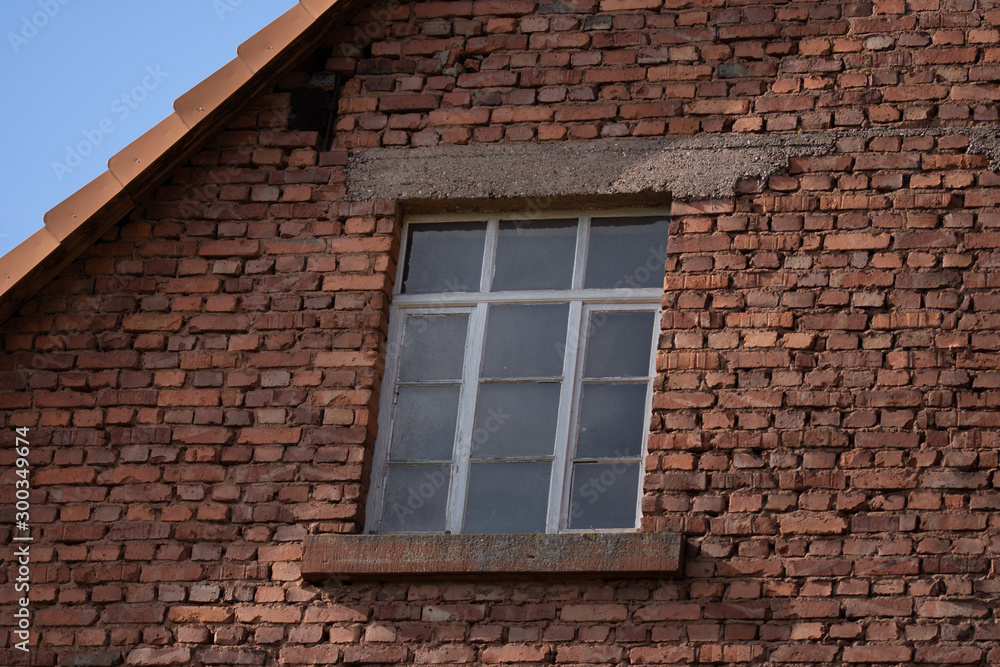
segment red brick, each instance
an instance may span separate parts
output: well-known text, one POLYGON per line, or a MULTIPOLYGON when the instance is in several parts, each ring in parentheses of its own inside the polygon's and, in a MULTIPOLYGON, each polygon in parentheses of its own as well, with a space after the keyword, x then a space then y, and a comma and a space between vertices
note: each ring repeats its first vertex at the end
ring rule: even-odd
MULTIPOLYGON (((448 620, 481 621, 485 616, 485 606, 480 604, 478 605, 464 604, 457 604, 453 605, 438 605, 428 606, 423 608, 421 618, 426 621, 443 621, 448 620)), ((554 618, 554 609, 551 614, 544 616, 546 618, 554 618)))
POLYGON ((897 470, 885 470, 855 471, 851 473, 851 480, 854 487, 861 488, 892 489, 917 488, 917 477, 915 471, 899 469, 897 470))
POLYGON ((82 352, 78 355, 76 363, 77 368, 82 369, 104 369, 133 368, 137 366, 139 361, 139 356, 137 352, 133 350, 117 350, 119 351, 101 352, 82 352))
POLYGON ((531 604, 527 605, 507 606, 497 606, 492 609, 490 615, 492 619, 500 621, 533 621, 554 619, 556 614, 556 608, 554 604, 531 604))
POLYGON ((141 566, 140 582, 156 582, 189 581, 197 580, 203 571, 201 566, 193 563, 183 564, 174 563, 170 565, 155 565, 145 564, 141 566))
POLYGON ((473 109, 444 109, 431 111, 428 119, 431 124, 436 125, 479 125, 487 123, 490 118, 490 110, 485 108, 475 108, 473 109))
POLYGON ((917 614, 924 617, 937 618, 980 618, 987 614, 987 609, 981 602, 972 600, 956 600, 936 599, 919 602, 917 608, 917 614))
POLYGON ((983 649, 977 647, 965 646, 924 646, 916 648, 915 660, 920 663, 935 664, 966 664, 979 663, 982 658, 983 649))
POLYGON ((816 645, 797 643, 793 645, 781 646, 771 652, 770 658, 772 662, 781 663, 816 663, 833 664, 839 647, 833 646, 816 645))
POLYGON ((215 406, 219 404, 220 398, 220 393, 216 390, 205 390, 185 389, 183 390, 161 390, 158 395, 157 402, 158 405, 167 407, 174 406, 215 406))
POLYGON ((840 602, 835 600, 814 600, 808 599, 784 600, 776 599, 772 606, 772 613, 774 618, 827 618, 840 616, 840 602))
POLYGON ((912 651, 909 647, 896 645, 860 646, 846 646, 843 652, 842 661, 850 663, 858 662, 865 663, 889 663, 908 662, 912 656, 912 651))
POLYGON ((563 107, 556 111, 555 118, 557 122, 595 120, 601 119, 614 118, 617 113, 617 105, 604 103, 605 104, 588 104, 563 107))
POLYGON ((203 242, 198 249, 198 255, 205 257, 254 257, 258 255, 260 251, 260 245, 258 241, 250 240, 225 239, 203 242))
POLYGON ((179 331, 183 323, 182 315, 174 314, 146 313, 140 313, 141 314, 128 315, 124 317, 122 328, 126 331, 167 331, 174 332, 179 331))
POLYGON ((200 333, 212 331, 246 331, 249 325, 249 317, 242 315, 204 314, 195 316, 189 321, 188 328, 193 333, 200 333))
POLYGON ((481 661, 486 664, 532 662, 548 662, 551 655, 551 648, 547 646, 519 645, 507 645, 505 646, 484 648, 481 653, 481 661))
POLYGON ((785 561, 785 573, 791 577, 844 577, 850 574, 852 569, 852 563, 848 560, 809 558, 789 559, 785 561))
POLYGON ((98 611, 92 608, 75 608, 69 609, 61 608, 40 610, 34 615, 34 620, 37 625, 45 627, 58 626, 90 626, 98 617, 98 611))
POLYGON ((665 646, 663 647, 641 647, 630 649, 628 655, 632 664, 690 664, 695 662, 695 648, 684 646, 665 646))
POLYGON ((168 620, 177 623, 230 623, 233 619, 233 610, 225 607, 191 606, 176 606, 171 608, 168 613, 168 620))
POLYGON ((628 610, 624 605, 604 604, 575 604, 564 606, 560 614, 560 618, 565 621, 586 621, 590 622, 603 621, 623 621, 627 616, 628 610))
POLYGON ((358 605, 324 604, 322 605, 314 605, 307 608, 302 619, 302 623, 316 623, 363 622, 368 621, 371 613, 370 608, 358 605))
POLYGON ((587 70, 584 75, 584 82, 590 84, 595 83, 597 84, 615 82, 642 81, 646 79, 646 68, 632 67, 631 68, 587 70))
POLYGON ((428 18, 455 17, 472 16, 473 4, 471 1, 456 1, 452 2, 425 2, 414 6, 414 10, 416 18, 428 18))
POLYGON ((653 605, 642 607, 635 611, 633 618, 638 622, 644 622, 653 621, 657 622, 683 620, 697 620, 701 614, 700 604, 693 602, 677 602, 653 605))
POLYGON ((577 664, 586 663, 590 664, 615 663, 621 659, 623 652, 622 648, 613 646, 595 645, 585 646, 562 646, 557 648, 555 663, 573 663, 577 664))
POLYGON ((439 100, 437 96, 432 94, 402 94, 380 97, 378 107, 380 111, 387 112, 414 111, 423 111, 435 109, 439 106, 439 100))
POLYGON ((107 606, 102 613, 102 621, 112 624, 131 623, 158 624, 162 623, 165 617, 165 608, 161 605, 137 604, 117 604, 107 606))
POLYGON ((885 598, 882 599, 854 599, 845 601, 845 610, 847 618, 858 618, 892 616, 912 616, 914 606, 913 600, 885 598))
POLYGON ((601 0, 600 5, 600 10, 607 12, 616 12, 634 10, 651 10, 659 9, 663 4, 663 0, 601 0))
POLYGON ((749 113, 750 103, 746 100, 698 100, 687 103, 685 107, 688 113, 699 115, 721 114, 730 115, 737 115, 749 113))
POLYGON ((708 392, 666 392, 654 394, 653 402, 653 409, 679 410, 708 407, 714 404, 715 400, 714 395, 708 392))
POLYGON ((459 75, 458 84, 461 87, 481 88, 486 87, 506 87, 515 85, 517 81, 517 73, 512 71, 502 70, 493 70, 489 71, 466 73, 459 75))
POLYGON ((175 647, 161 648, 143 647, 134 649, 129 652, 126 659, 126 664, 131 666, 146 667, 177 665, 191 665, 191 651, 189 647, 175 647))
POLYGON ((707 79, 711 77, 713 73, 713 67, 705 65, 664 65, 666 66, 653 67, 649 68, 647 78, 649 82, 672 81, 685 81, 707 79))
MULTIPOLYGON (((286 646, 281 647, 280 654, 281 664, 328 665, 338 664, 340 656, 340 649, 335 646, 326 645, 310 646, 286 646)), ((431 3, 435 4, 460 4, 458 3, 431 3)))
POLYGON ((60 485, 67 484, 71 485, 88 484, 95 480, 95 470, 92 468, 81 467, 79 468, 48 468, 39 470, 34 473, 33 477, 35 484, 40 486, 47 485, 60 485))
POLYGON ((855 576, 882 576, 905 575, 916 575, 919 569, 919 565, 916 558, 885 558, 883 559, 860 559, 855 562, 854 572, 855 576))
POLYGON ((417 664, 441 664, 470 663, 475 662, 476 656, 476 652, 474 648, 470 646, 450 645, 438 646, 440 647, 419 648, 415 649, 414 662, 417 664))
POLYGON ((236 622, 241 623, 263 623, 296 624, 302 622, 302 611, 295 606, 277 605, 250 605, 238 607, 236 611, 236 622))
POLYGON ((473 8, 473 13, 477 15, 510 16, 521 15, 530 13, 535 10, 536 3, 530 0, 481 0, 474 3, 473 8))
POLYGON ((790 515, 782 517, 779 521, 781 532, 785 534, 817 534, 822 535, 841 534, 846 532, 848 526, 847 521, 844 517, 827 515, 816 513, 805 512, 795 516, 790 515))

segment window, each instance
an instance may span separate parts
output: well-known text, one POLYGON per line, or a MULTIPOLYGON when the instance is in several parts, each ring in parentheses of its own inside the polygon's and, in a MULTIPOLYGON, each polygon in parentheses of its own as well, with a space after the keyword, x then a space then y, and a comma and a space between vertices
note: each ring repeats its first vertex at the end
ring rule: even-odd
POLYGON ((664 268, 668 217, 657 211, 613 211, 590 214, 537 215, 526 221, 513 216, 409 218, 405 228, 401 263, 390 315, 390 336, 368 510, 368 533, 531 533, 635 529, 637 522, 664 268))

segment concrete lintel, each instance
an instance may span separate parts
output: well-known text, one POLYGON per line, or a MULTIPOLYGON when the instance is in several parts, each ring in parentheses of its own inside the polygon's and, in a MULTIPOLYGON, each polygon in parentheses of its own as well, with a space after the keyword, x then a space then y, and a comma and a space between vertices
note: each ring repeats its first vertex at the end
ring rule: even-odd
POLYGON ((1000 129, 997 125, 975 126, 968 130, 969 142, 967 153, 984 155, 987 159, 991 171, 1000 171, 1000 129))
POLYGON ((405 203, 429 200, 480 200, 518 198, 566 198, 608 195, 646 195, 662 193, 679 200, 730 198, 740 178, 762 178, 787 168, 790 157, 825 153, 832 149, 837 137, 831 133, 789 135, 712 135, 576 142, 368 149, 352 151, 347 172, 348 198, 355 200, 397 200, 405 203))
POLYGON ((322 535, 305 537, 302 567, 302 577, 311 581, 328 579, 353 580, 361 579, 374 580, 409 577, 477 576, 482 575, 516 577, 580 576, 613 578, 620 577, 666 577, 680 574, 682 562, 682 538, 677 533, 575 533, 568 534, 428 535, 322 535))

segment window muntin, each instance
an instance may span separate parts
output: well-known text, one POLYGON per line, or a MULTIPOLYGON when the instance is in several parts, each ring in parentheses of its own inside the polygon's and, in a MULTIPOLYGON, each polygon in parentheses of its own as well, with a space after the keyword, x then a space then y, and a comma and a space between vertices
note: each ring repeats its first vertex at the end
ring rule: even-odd
POLYGON ((390 315, 390 336, 367 518, 369 532, 525 533, 636 528, 638 518, 639 486, 650 410, 655 334, 661 297, 668 219, 664 213, 631 211, 572 216, 566 214, 534 216, 530 221, 496 217, 415 218, 407 221, 402 265, 390 315))

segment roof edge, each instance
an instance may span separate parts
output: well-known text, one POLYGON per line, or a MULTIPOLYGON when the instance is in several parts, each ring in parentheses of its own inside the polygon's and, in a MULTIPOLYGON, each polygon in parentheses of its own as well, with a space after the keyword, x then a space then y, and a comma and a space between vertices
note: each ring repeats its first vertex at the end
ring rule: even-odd
POLYGON ((134 208, 139 200, 148 194, 203 145, 212 136, 232 121, 248 103, 274 82, 280 74, 321 43, 327 30, 365 8, 362 0, 300 0, 297 4, 242 43, 235 58, 174 101, 175 111, 108 160, 108 169, 43 215, 44 227, 0 258, 0 322, 5 321, 67 265, 134 208))

